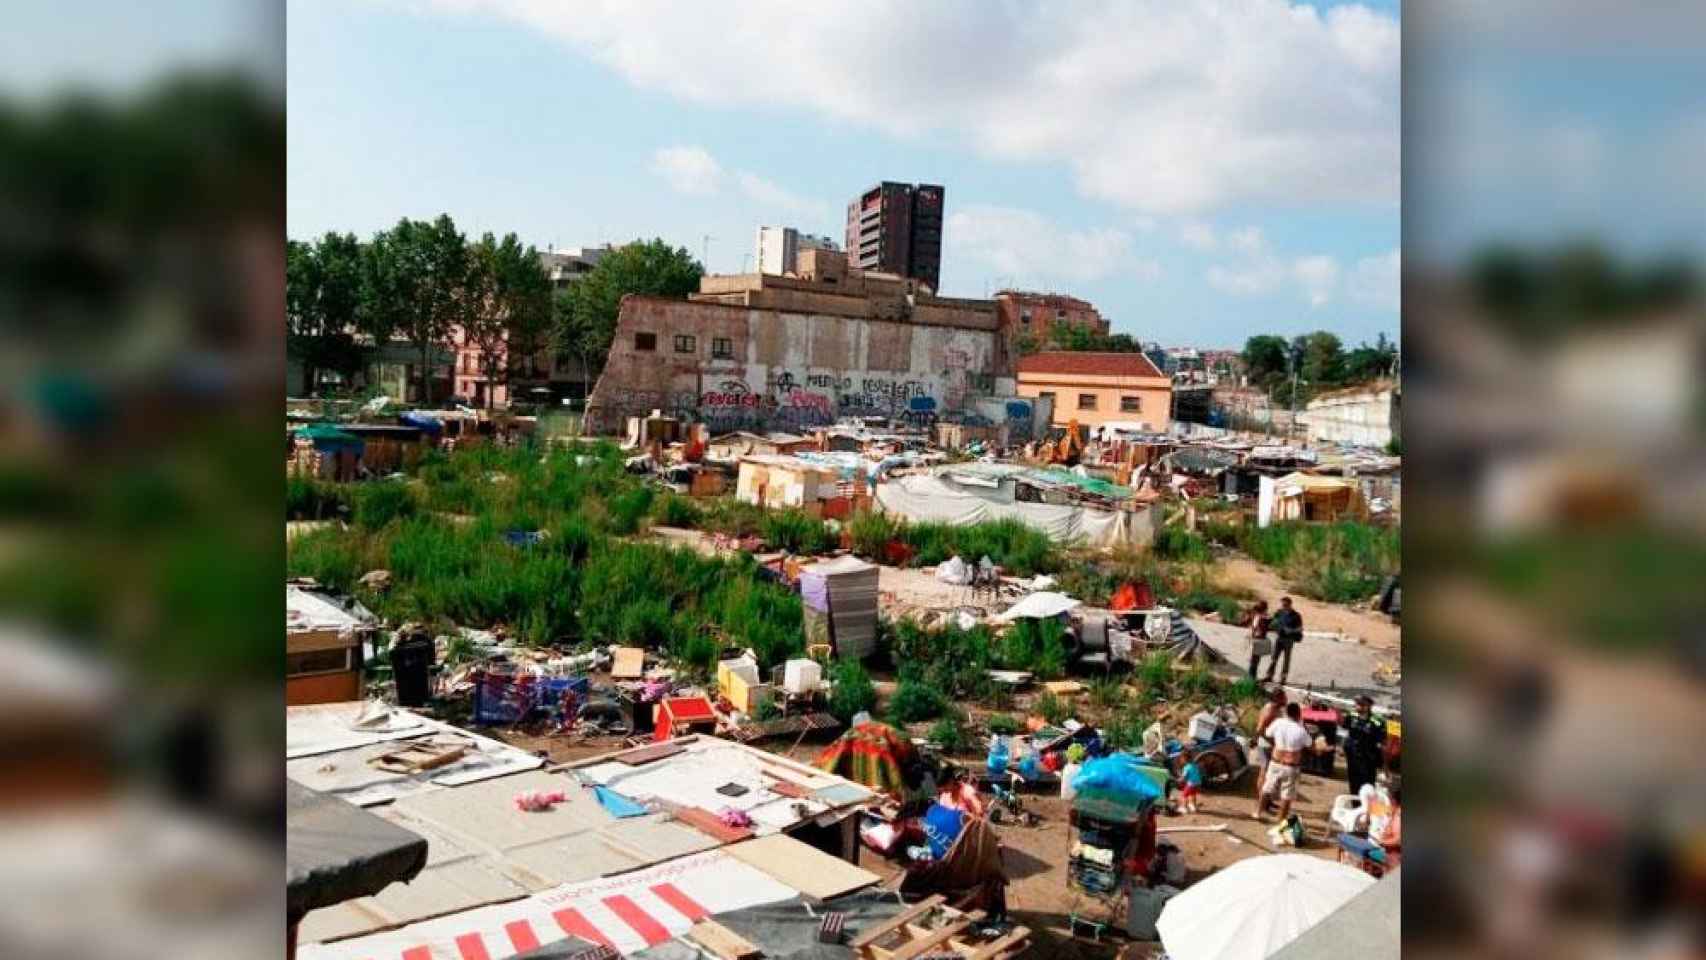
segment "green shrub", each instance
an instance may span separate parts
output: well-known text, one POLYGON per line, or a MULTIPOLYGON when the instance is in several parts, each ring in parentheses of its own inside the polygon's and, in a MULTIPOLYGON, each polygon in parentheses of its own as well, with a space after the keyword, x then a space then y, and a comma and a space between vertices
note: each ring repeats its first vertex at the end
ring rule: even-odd
POLYGON ((899 536, 915 553, 915 563, 925 566, 937 565, 957 555, 974 564, 987 555, 1007 573, 1019 576, 1029 576, 1057 569, 1061 561, 1060 551, 1046 535, 1015 520, 1007 519, 968 526, 954 526, 933 523, 905 524, 900 527, 899 536))
POLYGON ((1141 711, 1129 710, 1122 711, 1109 721, 1101 726, 1101 731, 1108 746, 1115 750, 1137 751, 1142 748, 1142 733, 1151 723, 1141 711))
POLYGON ((414 492, 406 483, 397 481, 379 481, 358 485, 354 495, 354 519, 357 524, 369 530, 376 530, 396 520, 407 519, 415 514, 417 505, 414 492))
POLYGON ((814 554, 826 553, 836 548, 837 540, 823 522, 797 509, 790 509, 769 513, 761 522, 761 533, 767 544, 773 548, 797 554, 814 554))
POLYGON ((1089 685, 1089 699, 1093 705, 1105 709, 1118 706, 1125 701, 1125 686, 1119 678, 1110 676, 1092 680, 1089 685))
POLYGON ((1165 651, 1157 651, 1150 654, 1140 663, 1136 672, 1144 690, 1156 698, 1164 698, 1171 689, 1173 683, 1174 673, 1172 667, 1173 661, 1171 655, 1165 651))
POLYGON ((832 685, 829 701, 829 712, 844 723, 850 723, 853 716, 862 711, 870 711, 875 707, 877 699, 876 690, 868 673, 858 660, 847 658, 831 662, 828 672, 832 685))
POLYGON ((916 680, 902 679, 898 684, 888 706, 888 715, 892 723, 900 725, 933 719, 943 714, 949 708, 949 699, 938 689, 916 680))
POLYGON ((954 754, 964 752, 971 744, 971 738, 963 723, 956 716, 945 716, 938 720, 929 730, 928 739, 935 743, 945 754, 954 754))
POLYGON ((740 501, 732 497, 721 497, 708 502, 702 509, 701 528, 738 537, 759 535, 768 512, 760 507, 740 501))
POLYGON ((965 630, 953 624, 938 630, 927 630, 908 618, 888 625, 890 657, 899 665, 902 678, 911 678, 935 687, 957 699, 982 699, 992 692, 994 685, 987 672, 991 664, 992 635, 988 628, 980 624, 965 630))
POLYGON ((344 531, 331 528, 321 528, 296 537, 289 541, 287 549, 287 574, 292 577, 309 577, 338 591, 349 591, 366 571, 364 567, 360 541, 344 531))
POLYGON ((1379 587, 1385 577, 1399 572, 1400 534, 1396 528, 1380 527, 1355 521, 1342 521, 1330 524, 1286 523, 1245 530, 1241 545, 1252 557, 1277 569, 1304 595, 1334 602, 1354 602, 1369 598, 1379 587))
POLYGON ((854 553, 867 559, 882 560, 887 544, 899 535, 900 523, 886 514, 871 511, 854 515, 847 525, 854 553))
POLYGON ((1208 543, 1202 536, 1187 530, 1181 524, 1165 524, 1156 531, 1152 548, 1156 556, 1167 559, 1204 563, 1212 561, 1213 555, 1208 543))
POLYGON ((1019 719, 1009 714, 999 713, 988 716, 985 721, 985 725, 991 733, 1005 736, 1019 733, 1024 727, 1019 719))
POLYGON ((286 518, 292 520, 321 520, 334 518, 348 508, 349 498, 344 485, 322 482, 306 476, 292 474, 287 478, 286 491, 286 518))
POLYGON ((656 499, 653 508, 653 519, 657 524, 670 527, 691 529, 697 527, 701 519, 701 512, 698 507, 690 498, 674 493, 666 493, 656 499))
POLYGON ((1066 673, 1066 649, 1061 636, 1061 626, 1055 619, 1021 619, 1012 624, 997 644, 997 659, 1003 669, 1030 671, 1038 680, 1058 679, 1066 673))
POLYGON ((1246 675, 1240 677, 1229 685, 1226 691, 1226 697, 1234 703, 1252 703, 1264 701, 1268 696, 1257 680, 1246 675))
POLYGON ((651 487, 637 487, 617 494, 609 500, 609 522, 611 533, 620 536, 626 536, 637 532, 651 508, 654 492, 651 487))
POLYGON ((1220 682, 1208 668, 1206 664, 1198 663, 1178 677, 1177 686, 1181 695, 1210 699, 1214 698, 1220 690, 1220 682))
POLYGON ((1071 705, 1051 691, 1045 690, 1037 699, 1035 703, 1035 711, 1046 721, 1052 725, 1058 725, 1070 717, 1072 713, 1071 705))

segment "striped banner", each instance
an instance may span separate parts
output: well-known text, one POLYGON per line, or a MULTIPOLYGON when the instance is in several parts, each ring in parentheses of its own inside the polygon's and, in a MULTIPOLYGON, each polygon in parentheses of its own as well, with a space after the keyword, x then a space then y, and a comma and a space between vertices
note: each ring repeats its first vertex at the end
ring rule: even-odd
POLYGON ((760 871, 715 849, 619 876, 565 885, 522 900, 483 907, 385 932, 329 943, 302 945, 297 952, 300 960, 503 960, 523 951, 572 936, 628 954, 684 934, 698 919, 795 897, 797 892, 760 871))

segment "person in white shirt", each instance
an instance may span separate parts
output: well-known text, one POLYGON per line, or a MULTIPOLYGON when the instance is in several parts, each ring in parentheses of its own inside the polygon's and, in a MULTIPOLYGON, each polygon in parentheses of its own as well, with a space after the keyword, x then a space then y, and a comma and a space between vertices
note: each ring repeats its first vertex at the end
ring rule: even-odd
POLYGON ((1297 702, 1286 704, 1284 717, 1275 720, 1267 727, 1267 735, 1273 746, 1252 817, 1262 822, 1262 810, 1265 799, 1274 795, 1279 804, 1278 813, 1279 822, 1285 823, 1289 815, 1302 760, 1306 751, 1312 746, 1313 739, 1300 722, 1301 708, 1297 702))

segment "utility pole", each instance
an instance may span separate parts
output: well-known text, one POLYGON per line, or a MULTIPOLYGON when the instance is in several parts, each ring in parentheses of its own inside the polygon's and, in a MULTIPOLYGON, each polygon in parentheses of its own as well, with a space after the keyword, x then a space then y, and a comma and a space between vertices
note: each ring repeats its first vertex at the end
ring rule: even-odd
POLYGON ((711 235, 705 233, 702 240, 702 255, 701 262, 707 273, 709 273, 708 254, 709 243, 713 240, 711 235))

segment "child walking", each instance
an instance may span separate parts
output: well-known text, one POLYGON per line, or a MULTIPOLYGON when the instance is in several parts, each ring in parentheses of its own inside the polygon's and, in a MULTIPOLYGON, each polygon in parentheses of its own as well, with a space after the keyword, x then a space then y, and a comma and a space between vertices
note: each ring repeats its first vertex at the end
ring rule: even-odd
POLYGON ((1183 782, 1180 794, 1180 809, 1182 813, 1193 814, 1198 813, 1198 798, 1202 782, 1202 775, 1193 750, 1186 748, 1183 754, 1185 762, 1181 774, 1183 782))

